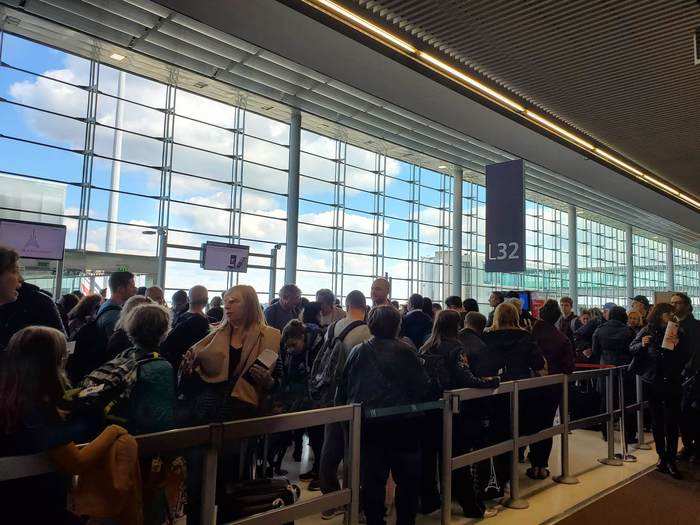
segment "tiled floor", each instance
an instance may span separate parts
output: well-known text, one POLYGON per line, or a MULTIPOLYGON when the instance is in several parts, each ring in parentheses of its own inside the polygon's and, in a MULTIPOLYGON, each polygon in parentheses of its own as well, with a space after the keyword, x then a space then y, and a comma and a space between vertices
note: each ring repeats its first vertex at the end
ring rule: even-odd
MULTIPOLYGON (((571 463, 572 474, 581 481, 575 485, 559 485, 550 479, 539 481, 530 480, 525 474, 526 465, 521 465, 520 483, 522 496, 528 500, 530 508, 523 510, 505 509, 496 502, 488 502, 492 506, 498 506, 499 512, 497 516, 483 521, 491 525, 514 524, 524 525, 555 522, 558 516, 607 490, 620 484, 655 465, 657 457, 653 450, 646 451, 636 450, 629 451, 639 459, 636 463, 626 463, 619 467, 602 465, 597 460, 607 455, 607 444, 602 439, 600 432, 577 430, 570 437, 571 463)), ((306 489, 307 483, 297 482, 299 473, 308 470, 312 456, 308 446, 305 446, 301 464, 286 460, 284 466, 289 472, 286 476, 302 488, 302 499, 314 498, 321 493, 310 492, 306 489)), ((550 460, 550 469, 553 475, 560 474, 560 458, 559 437, 554 438, 554 447, 550 460)), ((324 521, 317 515, 297 521, 303 525, 314 525, 322 523, 330 525, 342 525, 342 517, 337 517, 332 520, 324 521)), ((417 521, 418 525, 436 525, 440 523, 440 512, 438 511, 428 516, 419 516, 417 521)), ((458 506, 454 506, 452 522, 461 525, 476 523, 479 521, 462 517, 458 506)), ((393 524, 395 519, 392 511, 388 518, 388 524, 393 524)), ((615 449, 619 451, 619 441, 615 449)))

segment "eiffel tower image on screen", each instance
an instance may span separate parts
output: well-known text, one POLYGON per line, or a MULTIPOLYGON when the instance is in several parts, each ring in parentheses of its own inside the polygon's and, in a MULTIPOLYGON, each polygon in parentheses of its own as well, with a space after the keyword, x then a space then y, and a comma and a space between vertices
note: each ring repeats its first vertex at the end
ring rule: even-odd
POLYGON ((30 237, 26 242, 24 246, 24 249, 31 248, 40 248, 40 245, 37 236, 36 229, 32 229, 32 233, 30 237))

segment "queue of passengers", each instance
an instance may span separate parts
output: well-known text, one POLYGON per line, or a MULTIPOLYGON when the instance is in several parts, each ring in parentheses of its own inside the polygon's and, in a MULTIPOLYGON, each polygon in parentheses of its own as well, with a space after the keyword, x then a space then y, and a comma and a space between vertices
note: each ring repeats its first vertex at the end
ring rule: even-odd
MULTIPOLYGON (((676 459, 697 461, 700 416, 698 379, 700 330, 688 295, 676 292, 670 302, 651 306, 645 296, 634 297, 630 311, 611 303, 575 314, 572 299, 547 300, 535 317, 523 309, 517 294, 494 291, 488 300, 492 310, 484 317, 476 300, 447 297, 443 306, 415 293, 403 307, 391 299, 390 281, 380 277, 371 284, 370 303, 360 290, 348 292, 342 309, 331 290, 319 290, 309 302, 294 283, 283 286, 278 299, 263 311, 255 289, 237 284, 219 297, 210 298, 205 286, 175 292, 168 310, 161 288, 137 289, 131 272, 114 272, 109 278, 109 300, 99 293, 57 300, 21 279, 16 251, 0 247, 0 457, 46 452, 59 472, 0 482, 3 517, 13 523, 82 523, 81 515, 115 519, 117 523, 165 523, 173 513, 172 495, 163 478, 185 464, 181 485, 188 523, 199 523, 203 452, 191 449, 181 458, 138 458, 133 435, 360 402, 364 413, 371 409, 418 404, 439 398, 444 390, 459 388, 495 389, 501 382, 552 374, 572 374, 577 364, 630 365, 625 391, 639 374, 647 391, 660 470, 680 479, 676 459), (105 496, 105 475, 144 482, 105 496), (671 351, 663 347, 666 326, 672 320, 681 325, 671 351), (79 481, 67 508, 70 476, 77 474, 79 481), (679 431, 685 447, 677 454, 679 431), (271 351, 274 365, 263 366, 271 351), (38 504, 26 505, 27 493, 38 504)), ((442 506, 438 480, 442 425, 436 412, 418 411, 362 421, 360 504, 368 525, 384 524, 386 485, 390 475, 395 483, 396 523, 413 525, 417 513, 430 514, 442 506)), ((330 493, 341 489, 338 474, 345 448, 343 422, 272 437, 261 475, 281 475, 288 448, 293 448, 292 461, 300 461, 302 437, 307 434, 313 458, 310 469, 298 477, 310 489, 330 493)), ((510 438, 509 399, 502 394, 465 402, 454 422, 454 452, 460 455, 510 438)), ((453 472, 453 496, 467 517, 482 518, 496 514, 484 502, 503 495, 509 476, 509 456, 504 455, 453 472)), ((552 425, 560 406, 560 385, 523 391, 520 406, 520 434, 534 434, 552 425)), ((218 500, 228 497, 224 489, 250 475, 252 454, 244 446, 220 457, 218 500)), ((534 479, 548 478, 552 438, 530 445, 526 475, 534 479)), ((339 508, 322 513, 327 520, 345 512, 339 508)), ((634 425, 628 424, 628 442, 634 439, 634 425)))

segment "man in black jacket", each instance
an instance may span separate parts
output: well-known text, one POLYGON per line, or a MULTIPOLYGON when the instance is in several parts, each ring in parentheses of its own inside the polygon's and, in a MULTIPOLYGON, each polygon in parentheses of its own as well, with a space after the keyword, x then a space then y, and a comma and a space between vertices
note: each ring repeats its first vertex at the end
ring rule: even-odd
POLYGON ((37 325, 52 327, 65 333, 59 313, 53 301, 37 287, 22 280, 19 270, 19 256, 16 251, 0 246, 0 350, 4 350, 13 334, 28 326, 37 325))
POLYGON ((486 346, 482 338, 483 330, 485 329, 487 321, 486 317, 478 312, 468 312, 464 320, 464 329, 459 332, 459 339, 466 352, 468 357, 473 353, 477 354, 486 350, 486 346))
POLYGON ((675 310, 675 314, 685 338, 690 355, 689 359, 686 365, 684 375, 686 379, 683 391, 683 397, 681 407, 680 432, 684 448, 679 452, 679 459, 697 462, 700 458, 700 322, 694 318, 692 304, 688 295, 684 293, 675 293, 671 299, 671 303, 675 310))
MULTIPOLYGON (((416 354, 409 346, 397 339, 402 317, 393 306, 381 306, 372 309, 368 316, 368 325, 373 337, 353 349, 348 357, 336 399, 336 404, 361 403, 365 412, 369 409, 413 404, 421 402, 426 398, 428 386, 427 378, 416 354)), ((369 419, 363 424, 361 468, 362 476, 361 499, 368 525, 384 525, 386 481, 391 470, 397 485, 396 493, 397 525, 412 525, 415 521, 419 496, 421 466, 420 431, 421 418, 410 414, 385 418, 369 419)))
POLYGON ((209 323, 204 310, 208 302, 208 291, 206 287, 199 285, 190 288, 188 295, 189 310, 180 315, 178 322, 173 328, 161 345, 160 350, 162 354, 171 364, 175 372, 177 372, 184 354, 196 343, 209 333, 209 323))
POLYGON ((406 337, 412 341, 418 351, 431 334, 433 324, 433 320, 422 310, 423 304, 423 297, 419 294, 412 294, 409 299, 409 310, 404 319, 401 328, 401 336, 406 337))

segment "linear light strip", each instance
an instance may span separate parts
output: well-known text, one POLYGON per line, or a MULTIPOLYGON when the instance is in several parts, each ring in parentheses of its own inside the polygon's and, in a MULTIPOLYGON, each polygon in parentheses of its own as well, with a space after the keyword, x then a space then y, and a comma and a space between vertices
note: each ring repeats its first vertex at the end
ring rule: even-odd
POLYGON ((384 29, 334 2, 327 0, 314 0, 319 4, 352 21, 384 39, 398 46, 411 53, 415 53, 417 51, 415 47, 384 29))
POLYGON ((595 152, 600 156, 610 161, 611 162, 620 166, 631 172, 641 178, 644 178, 644 173, 643 173, 627 163, 602 149, 596 147, 595 152))
POLYGON ((507 97, 504 96, 480 82, 457 69, 431 55, 423 51, 418 51, 418 56, 445 71, 485 93, 509 106, 519 112, 526 111, 523 106, 507 97))
POLYGON ((307 3, 317 8, 326 8, 350 23, 359 26, 372 33, 386 44, 397 46, 406 52, 415 60, 425 65, 430 65, 434 69, 440 70, 444 76, 467 86, 478 92, 520 114, 524 114, 538 124, 590 151, 645 181, 686 202, 700 209, 700 202, 682 193, 678 190, 654 177, 644 173, 627 162, 608 152, 595 146, 590 142, 567 130, 557 124, 526 108, 514 100, 502 94, 453 66, 424 51, 418 49, 408 42, 346 8, 330 0, 303 0, 307 3))
POLYGON ((587 141, 566 130, 545 118, 530 110, 525 110, 526 115, 537 121, 547 127, 572 140, 587 149, 594 150, 594 145, 587 141))

